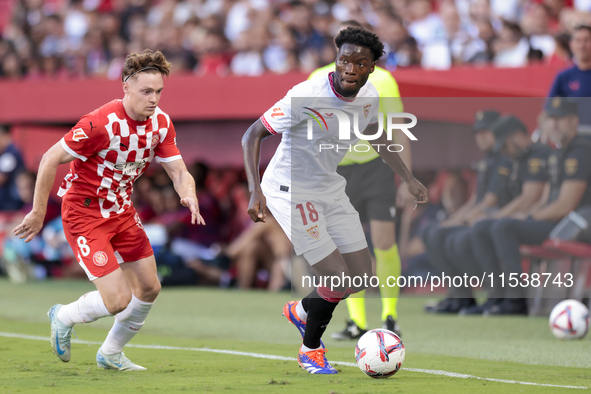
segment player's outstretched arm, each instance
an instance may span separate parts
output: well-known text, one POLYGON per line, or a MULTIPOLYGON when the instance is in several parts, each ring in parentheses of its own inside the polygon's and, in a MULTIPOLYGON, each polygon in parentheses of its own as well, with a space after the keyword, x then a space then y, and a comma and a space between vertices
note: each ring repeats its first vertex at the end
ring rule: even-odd
POLYGON ((271 135, 259 118, 256 122, 251 125, 242 138, 242 146, 245 169, 249 188, 250 198, 248 209, 248 213, 254 222, 265 222, 266 212, 265 214, 266 204, 266 200, 261 190, 259 168, 261 140, 271 135))
POLYGON ((35 187, 34 196, 33 207, 30 213, 26 215, 21 224, 14 229, 14 235, 21 239, 25 238, 25 242, 30 242, 41 229, 43 225, 44 218, 46 213, 48 199, 55 179, 58 165, 68 163, 76 158, 69 154, 62 146, 59 141, 44 154, 40 163, 35 187))
POLYGON ((196 188, 194 179, 188 171, 184 162, 181 158, 170 162, 162 162, 161 164, 173 182, 175 190, 181 199, 180 201, 182 205, 189 208, 191 212, 191 224, 205 225, 205 222, 199 211, 198 200, 196 194, 196 188))
MULTIPOLYGON (((416 180, 398 153, 388 151, 388 149, 379 149, 379 156, 389 165, 391 169, 399 175, 406 185, 408 192, 415 197, 414 204, 423 204, 428 202, 428 193, 426 187, 416 180)), ((391 143, 388 141, 386 133, 382 133, 375 143, 385 147, 391 143)), ((375 124, 376 130, 369 130, 373 126, 368 127, 367 134, 374 134, 377 130, 377 124, 375 124)))

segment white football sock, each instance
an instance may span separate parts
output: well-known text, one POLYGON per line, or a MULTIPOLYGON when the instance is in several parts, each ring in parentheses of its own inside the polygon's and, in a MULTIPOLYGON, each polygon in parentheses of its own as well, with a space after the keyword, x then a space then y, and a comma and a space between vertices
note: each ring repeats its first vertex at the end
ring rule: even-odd
POLYGON ((111 314, 106 307, 100 294, 99 291, 92 291, 81 296, 77 301, 61 307, 58 312, 58 319, 64 324, 68 326, 72 326, 79 323, 88 323, 93 322, 102 317, 111 316, 111 314))
POLYGON ((321 347, 322 349, 322 346, 318 346, 320 347, 314 349, 310 348, 309 348, 303 344, 301 345, 301 349, 303 352, 307 352, 320 349, 321 347))
POLYGON ((101 348, 103 353, 110 355, 120 353, 125 345, 133 338, 143 325, 148 314, 154 304, 153 302, 145 302, 132 295, 132 299, 126 309, 115 316, 115 322, 106 339, 101 348))
POLYGON ((296 306, 296 313, 301 320, 305 322, 307 321, 307 316, 308 314, 304 309, 302 305, 302 301, 299 301, 296 306))

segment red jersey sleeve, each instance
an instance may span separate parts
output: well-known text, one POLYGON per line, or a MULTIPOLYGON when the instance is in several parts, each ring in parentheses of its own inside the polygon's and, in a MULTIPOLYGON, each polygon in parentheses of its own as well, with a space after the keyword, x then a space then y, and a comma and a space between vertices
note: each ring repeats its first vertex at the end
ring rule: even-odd
POLYGON ((182 159, 182 157, 176 143, 176 132, 173 124, 171 120, 168 129, 158 145, 155 150, 155 158, 157 163, 164 162, 171 162, 177 160, 182 159))
POLYGON ((83 161, 85 161, 92 156, 109 145, 109 138, 105 129, 99 123, 96 119, 89 115, 84 115, 78 122, 60 141, 63 148, 71 155, 83 161))

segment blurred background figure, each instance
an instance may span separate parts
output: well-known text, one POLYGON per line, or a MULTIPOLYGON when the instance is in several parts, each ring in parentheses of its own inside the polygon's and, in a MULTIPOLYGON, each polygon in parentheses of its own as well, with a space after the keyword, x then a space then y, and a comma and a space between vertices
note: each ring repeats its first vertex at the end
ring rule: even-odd
POLYGON ((0 124, 0 211, 18 210, 25 204, 19 195, 17 183, 17 176, 24 168, 24 163, 21 155, 19 151, 12 141, 8 125, 0 124))

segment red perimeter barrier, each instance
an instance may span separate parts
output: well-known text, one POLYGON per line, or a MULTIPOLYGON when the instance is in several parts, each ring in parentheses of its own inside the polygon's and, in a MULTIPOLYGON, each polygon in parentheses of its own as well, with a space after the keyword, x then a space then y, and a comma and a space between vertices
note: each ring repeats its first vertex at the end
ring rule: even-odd
MULTIPOLYGON (((166 80, 161 106, 175 121, 255 119, 284 95, 294 85, 306 79, 307 75, 299 73, 282 75, 267 75, 260 77, 214 77, 172 76, 166 80)), ((123 96, 121 82, 98 79, 86 80, 0 81, 0 122, 13 123, 74 123, 83 115, 111 100, 123 96)), ((398 82, 402 97, 545 97, 559 68, 546 66, 532 66, 524 68, 511 69, 460 67, 445 71, 409 70, 399 70, 393 73, 398 82)), ((453 119, 449 119, 449 110, 438 105, 428 108, 424 105, 407 105, 407 110, 428 120, 450 120, 472 123, 474 108, 455 108, 453 119)), ((512 108, 508 103, 507 110, 512 108)))

